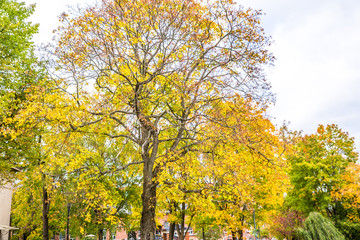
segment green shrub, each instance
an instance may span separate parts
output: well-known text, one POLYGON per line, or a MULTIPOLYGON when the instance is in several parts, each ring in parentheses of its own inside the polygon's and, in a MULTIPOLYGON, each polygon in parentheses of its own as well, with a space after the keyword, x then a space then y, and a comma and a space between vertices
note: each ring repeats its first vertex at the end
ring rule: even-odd
POLYGON ((305 240, 345 240, 345 237, 337 230, 332 222, 328 219, 324 217, 319 213, 315 212, 313 212, 309 214, 304 223, 304 227, 299 229, 298 232, 300 237, 305 240))

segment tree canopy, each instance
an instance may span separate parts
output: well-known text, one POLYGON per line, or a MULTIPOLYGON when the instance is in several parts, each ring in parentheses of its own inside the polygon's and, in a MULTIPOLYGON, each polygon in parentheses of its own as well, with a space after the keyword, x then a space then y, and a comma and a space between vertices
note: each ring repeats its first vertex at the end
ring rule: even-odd
POLYGON ((309 214, 304 223, 304 228, 299 229, 299 233, 301 237, 305 240, 341 240, 345 239, 343 235, 338 231, 330 220, 325 218, 321 214, 316 212, 313 212, 309 214))
POLYGON ((37 31, 37 25, 34 25, 27 21, 28 17, 34 12, 34 6, 27 7, 24 3, 19 3, 13 0, 2 0, 0 3, 0 153, 0 172, 4 176, 11 171, 8 170, 24 158, 29 158, 32 153, 32 149, 33 137, 26 134, 24 129, 15 125, 15 117, 18 113, 20 109, 24 108, 24 102, 32 87, 40 77, 37 61, 33 54, 34 47, 31 38, 37 31))
POLYGON ((289 200, 294 208, 307 214, 313 211, 318 211, 323 213, 330 217, 337 214, 336 207, 336 201, 332 198, 331 193, 340 187, 342 181, 341 176, 345 171, 348 164, 357 162, 358 154, 355 150, 354 139, 349 137, 348 133, 344 132, 336 125, 326 125, 328 126, 318 125, 317 133, 305 136, 297 143, 295 152, 288 157, 291 165, 291 169, 289 173, 290 179, 293 187, 289 193, 289 200))
MULTIPOLYGON (((39 97, 46 104, 40 110, 34 106, 29 106, 30 111, 24 113, 23 118, 32 121, 33 116, 41 112, 40 116, 50 122, 57 135, 51 134, 51 142, 61 142, 61 135, 76 133, 89 133, 106 136, 111 141, 133 146, 135 151, 127 153, 127 159, 116 169, 120 170, 136 165, 142 165, 142 202, 141 239, 154 239, 158 178, 170 163, 187 157, 192 152, 201 152, 201 146, 209 144, 212 137, 210 124, 220 123, 227 115, 214 116, 214 110, 219 106, 240 97, 261 103, 259 107, 266 106, 270 98, 269 85, 263 76, 263 66, 271 63, 273 58, 266 48, 270 42, 259 25, 261 12, 243 8, 231 1, 217 1, 205 3, 196 0, 174 1, 141 0, 133 1, 109 1, 105 0, 92 7, 79 9, 75 15, 63 14, 61 20, 64 25, 57 30, 57 41, 50 55, 49 76, 52 80, 52 94, 39 97)), ((192 154, 192 161, 201 161, 201 154, 192 154)))
POLYGON ((190 226, 206 235, 206 231, 225 230, 233 236, 242 238, 244 229, 252 229, 255 215, 257 225, 267 224, 279 225, 276 229, 283 237, 292 237, 307 215, 303 236, 307 236, 307 224, 314 218, 323 225, 329 223, 310 212, 318 211, 332 218, 345 208, 355 220, 359 202, 357 196, 359 179, 353 176, 359 171, 353 139, 336 125, 320 126, 315 134, 303 135, 294 133, 287 136, 285 130, 277 129, 266 111, 274 99, 263 69, 272 64, 275 59, 268 50, 270 40, 260 25, 261 11, 245 8, 230 0, 203 1, 197 0, 103 0, 92 6, 77 8, 60 16, 61 26, 56 30, 53 43, 43 49, 46 71, 41 71, 40 65, 33 56, 31 38, 37 27, 24 21, 35 9, 13 1, 5 0, 0 3, 0 52, 0 66, 1 98, 0 128, 1 168, 16 164, 22 167, 14 200, 14 221, 21 226, 21 234, 30 238, 37 238, 42 234, 44 240, 48 240, 50 235, 64 230, 67 217, 65 213, 69 208, 71 223, 70 234, 77 235, 97 234, 101 239, 104 229, 113 230, 120 226, 131 232, 140 229, 141 240, 154 240, 157 227, 165 218, 170 225, 170 240, 176 231, 180 240, 184 239, 190 226))

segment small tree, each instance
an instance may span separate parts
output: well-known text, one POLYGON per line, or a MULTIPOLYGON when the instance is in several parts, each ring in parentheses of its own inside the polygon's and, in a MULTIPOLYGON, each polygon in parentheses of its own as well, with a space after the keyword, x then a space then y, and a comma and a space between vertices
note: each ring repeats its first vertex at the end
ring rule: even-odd
POLYGON ((345 239, 345 237, 337 230, 332 222, 328 219, 324 217, 319 213, 315 212, 311 212, 305 221, 304 224, 304 228, 299 229, 299 234, 302 239, 307 240, 338 240, 345 239))
POLYGON ((280 239, 287 238, 285 239, 291 240, 296 234, 296 229, 301 226, 303 222, 305 217, 299 212, 295 210, 289 209, 285 211, 278 214, 274 216, 271 228, 271 232, 277 237, 280 239))

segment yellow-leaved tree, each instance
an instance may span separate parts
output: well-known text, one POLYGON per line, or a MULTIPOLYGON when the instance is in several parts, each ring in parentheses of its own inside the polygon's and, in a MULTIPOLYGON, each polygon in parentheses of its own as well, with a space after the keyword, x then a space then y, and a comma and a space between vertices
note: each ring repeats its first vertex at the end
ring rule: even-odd
POLYGON ((256 223, 267 223, 269 214, 275 209, 281 206, 284 193, 289 184, 285 171, 286 164, 283 154, 285 150, 284 142, 280 140, 279 134, 268 118, 264 115, 266 108, 261 107, 250 99, 246 100, 238 96, 231 101, 217 102, 212 111, 204 120, 208 122, 204 131, 209 139, 200 145, 192 146, 189 154, 182 158, 169 162, 159 178, 159 200, 160 211, 166 211, 168 216, 167 220, 170 224, 169 239, 173 239, 173 232, 178 232, 179 239, 184 239, 190 226, 197 229, 198 233, 206 229, 220 227, 234 237, 242 238, 244 229, 250 229, 253 224, 253 215, 256 210, 256 223))
POLYGON ((263 108, 249 99, 236 98, 231 102, 227 102, 216 107, 214 117, 219 124, 213 124, 212 129, 216 136, 213 140, 213 147, 208 155, 209 161, 206 167, 209 172, 208 174, 214 185, 213 201, 216 206, 217 216, 217 224, 220 225, 226 223, 226 229, 230 232, 232 236, 242 238, 244 229, 249 229, 254 223, 253 215, 256 213, 257 224, 267 222, 269 213, 273 210, 280 206, 283 200, 283 195, 288 185, 288 180, 284 170, 286 163, 283 156, 285 149, 285 144, 281 139, 278 132, 265 114, 266 108, 263 108))
MULTIPOLYGON (((110 142, 114 140, 126 149, 114 170, 120 171, 137 166, 141 168, 142 192, 142 204, 140 228, 142 240, 154 240, 156 227, 155 218, 159 183, 157 179, 168 165, 177 161, 201 161, 198 154, 191 154, 202 146, 209 146, 216 140, 211 125, 220 127, 223 119, 227 118, 223 103, 232 102, 240 96, 256 101, 265 106, 271 99, 271 94, 263 73, 263 66, 272 63, 273 58, 267 49, 269 41, 259 24, 261 12, 241 7, 231 0, 222 0, 205 2, 196 0, 102 0, 95 6, 76 10, 71 17, 64 13, 61 18, 64 25, 57 30, 56 43, 50 50, 48 62, 49 76, 53 83, 52 89, 59 95, 52 95, 46 111, 42 110, 45 121, 49 123, 46 129, 53 132, 53 137, 47 140, 55 145, 60 142, 66 142, 66 138, 62 137, 62 141, 55 140, 66 133, 91 134, 105 137, 110 142), (219 113, 216 119, 212 117, 215 110, 219 113)), ((265 149, 258 149, 253 143, 244 149, 248 152, 256 153, 260 165, 267 159, 271 162, 273 158, 266 157, 265 149)), ((240 130, 238 138, 245 138, 244 134, 240 130)), ((46 146, 52 146, 45 141, 46 146)))

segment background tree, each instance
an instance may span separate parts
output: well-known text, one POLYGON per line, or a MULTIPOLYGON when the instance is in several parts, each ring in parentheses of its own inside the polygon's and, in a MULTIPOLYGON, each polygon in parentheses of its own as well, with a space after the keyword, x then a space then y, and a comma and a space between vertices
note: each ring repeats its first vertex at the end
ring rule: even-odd
MULTIPOLYGON (((48 228, 49 235, 62 232, 66 229, 67 218, 66 214, 68 204, 71 208, 70 215, 70 234, 78 236, 82 236, 87 233, 103 233, 104 228, 111 230, 130 221, 131 218, 125 215, 132 209, 122 202, 135 199, 133 195, 140 196, 133 189, 139 190, 139 169, 134 168, 124 171, 122 164, 127 158, 131 151, 131 145, 124 145, 115 140, 109 141, 102 135, 77 133, 47 132, 43 131, 42 136, 43 141, 47 143, 41 147, 42 157, 32 165, 28 165, 19 176, 20 181, 15 195, 17 200, 13 211, 15 223, 24 228, 24 233, 28 231, 28 225, 39 227, 37 223, 41 223, 48 228), (47 222, 38 210, 42 208, 38 204, 45 200, 47 204, 47 222), (31 194, 31 204, 27 204, 22 197, 31 194), (40 193, 45 187, 47 194, 47 199, 44 199, 40 193), (23 212, 28 212, 31 218, 22 218, 23 212)), ((31 236, 39 237, 40 231, 31 230, 31 236)), ((43 111, 48 113, 52 110, 44 105, 43 111)), ((53 131, 56 125, 52 121, 53 131)), ((136 207, 135 200, 131 207, 136 207)))
POLYGON ((12 209, 12 224, 20 228, 17 234, 18 239, 41 239, 45 236, 49 237, 56 233, 62 232, 66 227, 66 203, 63 195, 56 193, 56 182, 52 181, 48 182, 51 178, 44 176, 44 165, 35 164, 33 165, 28 165, 21 173, 17 174, 17 179, 18 183, 14 190, 12 209), (46 199, 44 199, 44 193, 46 193, 46 199))
POLYGON ((342 184, 338 188, 333 190, 332 194, 333 198, 342 203, 343 207, 348 210, 347 217, 355 222, 360 222, 359 214, 360 208, 360 199, 359 195, 360 187, 360 165, 356 163, 351 163, 341 175, 342 184))
POLYGON ((109 141, 103 136, 91 134, 73 133, 68 135, 67 148, 63 157, 65 161, 67 173, 63 180, 60 184, 64 192, 70 192, 69 201, 72 209, 71 213, 73 234, 83 236, 89 233, 97 233, 101 239, 105 229, 110 231, 115 229, 120 226, 127 227, 125 226, 130 220, 129 215, 132 209, 136 207, 136 196, 139 197, 135 190, 139 190, 140 185, 139 174, 139 169, 135 168, 123 170, 122 165, 132 150, 130 145, 126 145, 126 149, 121 142, 115 140, 109 141), (133 201, 127 204, 126 201, 133 201))
POLYGON ((282 195, 286 189, 288 181, 285 171, 286 163, 282 155, 285 149, 282 142, 279 137, 278 133, 272 124, 263 114, 266 109, 260 107, 252 102, 241 99, 215 109, 216 115, 215 119, 224 114, 227 118, 221 120, 222 124, 218 126, 214 125, 212 129, 217 136, 214 147, 208 156, 209 160, 207 167, 209 178, 213 181, 215 186, 213 199, 221 213, 217 223, 228 223, 227 230, 233 232, 233 236, 237 234, 240 239, 243 235, 243 230, 253 225, 253 212, 256 211, 256 216, 257 222, 265 223, 267 220, 267 215, 282 204, 283 199, 282 195))
POLYGON ((340 203, 341 210, 336 222, 336 227, 345 235, 346 239, 356 239, 360 237, 360 221, 359 217, 360 209, 359 201, 360 179, 360 167, 358 163, 350 163, 346 169, 341 176, 341 183, 331 194, 336 201, 340 203))
POLYGON ((358 154, 355 150, 354 139, 344 132, 337 125, 327 125, 326 127, 319 125, 316 134, 306 135, 296 144, 296 148, 294 153, 288 156, 291 167, 289 174, 290 180, 293 187, 289 192, 287 200, 294 209, 307 214, 312 211, 318 211, 323 213, 330 217, 335 218, 339 213, 339 202, 331 196, 332 191, 337 191, 342 182, 341 176, 349 164, 357 161, 358 154))
POLYGON ((343 235, 338 231, 330 220, 324 217, 319 213, 315 212, 313 212, 309 214, 304 223, 304 228, 299 229, 299 235, 305 240, 341 240, 345 239, 343 235))
POLYGON ((29 158, 33 153, 34 135, 26 134, 35 131, 33 129, 27 132, 25 128, 19 129, 14 122, 14 118, 23 107, 27 95, 30 94, 31 87, 35 85, 41 76, 36 58, 33 55, 33 48, 32 37, 37 31, 37 27, 26 20, 34 11, 34 5, 28 7, 23 3, 19 3, 14 0, 2 0, 0 3, 0 153, 0 172, 5 178, 10 168, 19 163, 25 158, 29 158))
POLYGON ((278 213, 274 216, 273 221, 271 225, 270 230, 274 235, 275 236, 280 239, 284 239, 285 238, 289 240, 298 238, 297 237, 297 229, 301 227, 303 223, 304 219, 304 216, 300 213, 294 210, 290 209, 287 210, 279 213, 278 213))
MULTIPOLYGON (((19 116, 18 118, 19 113, 27 108, 27 102, 37 87, 41 86, 40 81, 43 77, 42 69, 33 52, 34 47, 32 41, 32 35, 37 32, 37 26, 27 22, 27 18, 34 12, 34 5, 28 7, 23 3, 19 3, 14 0, 2 0, 0 3, 0 110, 0 173, 3 178, 9 178, 10 168, 15 166, 29 173, 28 179, 36 174, 30 173, 30 169, 35 170, 42 169, 41 146, 41 129, 36 124, 32 125, 25 124, 19 116)), ((45 239, 49 238, 46 225, 48 212, 47 197, 47 192, 46 181, 42 185, 43 205, 43 218, 45 223, 43 233, 45 239)), ((31 196, 29 192, 29 201, 31 205, 38 201, 37 196, 31 196)), ((25 180, 24 183, 28 187, 31 182, 25 180)), ((35 181, 34 186, 40 182, 35 181)), ((42 175, 41 170, 38 173, 42 175)))
POLYGON ((242 236, 243 229, 249 228, 253 223, 253 211, 256 209, 257 221, 264 222, 268 220, 266 216, 272 210, 281 205, 283 193, 287 184, 287 179, 284 169, 285 163, 282 153, 284 149, 272 124, 263 114, 265 110, 261 108, 250 100, 239 98, 235 102, 218 103, 214 108, 212 118, 214 122, 221 122, 221 124, 209 124, 208 135, 212 134, 212 141, 198 147, 185 157, 168 164, 158 180, 160 184, 159 202, 162 203, 162 199, 166 197, 166 204, 180 206, 186 204, 186 211, 176 211, 176 207, 170 209, 171 222, 182 225, 185 216, 177 217, 179 213, 187 215, 187 225, 191 224, 201 233, 203 228, 218 226, 236 235, 242 236), (226 116, 225 120, 222 116, 226 116))

